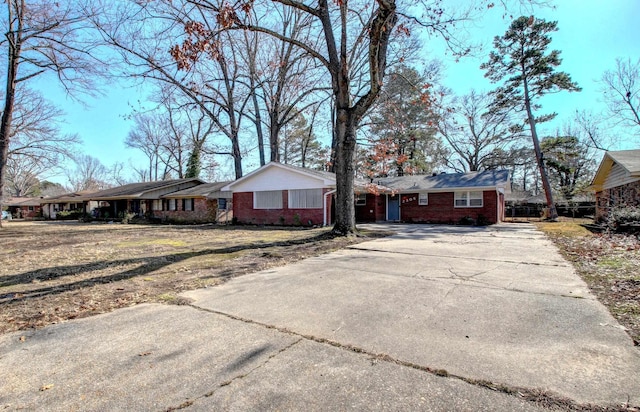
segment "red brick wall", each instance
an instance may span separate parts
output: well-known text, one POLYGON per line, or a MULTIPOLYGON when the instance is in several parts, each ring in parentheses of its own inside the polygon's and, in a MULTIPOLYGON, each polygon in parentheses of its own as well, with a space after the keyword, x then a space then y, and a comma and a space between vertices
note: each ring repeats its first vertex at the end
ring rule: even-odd
POLYGON ((438 193, 428 193, 428 205, 422 206, 418 205, 418 194, 401 194, 401 220, 407 222, 416 222, 439 223, 455 224, 465 217, 469 217, 477 221, 479 216, 483 216, 486 222, 495 224, 498 211, 497 195, 496 191, 485 191, 483 195, 483 207, 459 208, 454 207, 454 192, 438 193))
MULTIPOLYGON (((253 192, 245 192, 233 193, 233 200, 234 216, 239 223, 247 224, 270 225, 301 225, 306 226, 323 224, 323 209, 288 209, 288 191, 282 191, 283 201, 283 209, 253 209, 253 192)), ((327 207, 331 211, 331 200, 332 196, 329 196, 327 207)), ((326 188, 323 192, 323 197, 327 190, 326 188)))
POLYGON ((154 210, 153 213, 153 217, 165 220, 179 222, 188 222, 199 223, 216 222, 217 210, 218 203, 217 199, 194 198, 194 211, 186 211, 182 210, 182 199, 178 199, 177 205, 178 210, 171 211, 165 210, 166 211, 154 210))
POLYGON ((369 222, 384 221, 386 217, 386 200, 384 196, 377 196, 373 194, 366 194, 366 205, 355 205, 356 215, 356 222, 369 222))
POLYGON ((596 220, 600 221, 608 217, 611 208, 618 206, 640 206, 640 181, 636 181, 624 185, 618 186, 608 189, 596 193, 596 220))

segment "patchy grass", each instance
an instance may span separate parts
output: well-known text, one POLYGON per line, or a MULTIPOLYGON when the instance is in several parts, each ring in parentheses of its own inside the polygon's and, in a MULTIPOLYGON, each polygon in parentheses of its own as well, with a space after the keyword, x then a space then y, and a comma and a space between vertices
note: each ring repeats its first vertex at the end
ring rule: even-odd
POLYGON ((378 233, 366 233, 357 237, 332 237, 328 229, 299 229, 217 226, 213 225, 181 226, 102 224, 86 224, 75 222, 9 222, 0 232, 0 333, 42 326, 70 319, 84 317, 144 302, 159 302, 171 304, 185 304, 178 294, 185 290, 217 285, 233 277, 328 252, 384 234, 378 233))
POLYGON ((627 330, 636 345, 640 345, 640 269, 640 240, 634 236, 619 234, 593 234, 579 225, 592 221, 565 219, 556 223, 542 222, 536 224, 538 228, 545 232, 556 244, 567 259, 571 261, 579 274, 602 303, 607 306, 611 313, 627 330))

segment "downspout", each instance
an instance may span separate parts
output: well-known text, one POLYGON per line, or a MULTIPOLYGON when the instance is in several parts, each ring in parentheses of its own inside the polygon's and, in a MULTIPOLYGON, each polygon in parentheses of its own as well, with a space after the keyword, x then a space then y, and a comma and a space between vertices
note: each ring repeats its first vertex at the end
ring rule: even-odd
POLYGON ((329 226, 328 225, 328 217, 327 202, 328 196, 333 194, 337 191, 335 189, 325 193, 323 199, 323 227, 329 226))

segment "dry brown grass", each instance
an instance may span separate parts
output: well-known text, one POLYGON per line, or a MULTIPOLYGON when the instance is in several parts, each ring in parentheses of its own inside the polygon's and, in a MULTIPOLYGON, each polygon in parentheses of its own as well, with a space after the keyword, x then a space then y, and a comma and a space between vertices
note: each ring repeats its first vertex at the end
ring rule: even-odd
POLYGON ((189 226, 122 225, 118 224, 83 224, 75 222, 8 222, 0 232, 0 333, 47 325, 69 319, 84 317, 143 302, 181 303, 177 296, 181 291, 219 284, 232 277, 335 250, 366 239, 366 237, 333 238, 327 229, 295 229, 217 226, 213 225, 189 226))
POLYGON ((571 261, 579 274, 602 303, 607 306, 611 313, 627 330, 636 345, 640 345, 640 240, 634 236, 618 234, 594 234, 579 225, 592 222, 588 220, 578 220, 564 219, 555 223, 546 222, 536 223, 537 227, 546 233, 558 246, 567 259, 571 261))

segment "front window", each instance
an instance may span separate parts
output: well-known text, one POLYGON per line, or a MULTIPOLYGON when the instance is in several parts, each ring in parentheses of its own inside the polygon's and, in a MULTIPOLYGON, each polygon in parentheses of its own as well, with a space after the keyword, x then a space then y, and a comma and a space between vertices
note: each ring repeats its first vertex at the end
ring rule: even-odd
POLYGON ((366 205, 366 193, 362 193, 364 194, 357 194, 356 197, 356 203, 354 203, 358 206, 362 206, 366 205))
POLYGON ((289 194, 288 205, 290 209, 318 209, 322 208, 322 189, 301 189, 297 190, 289 190, 289 194))
POLYGON ((483 207, 483 191, 460 191, 454 193, 454 203, 455 207, 483 207))
POLYGON ((183 199, 183 210, 186 211, 193 211, 193 199, 189 198, 185 198, 187 199, 183 199))
POLYGON ((418 204, 421 205, 428 205, 428 193, 420 193, 419 195, 418 204))
POLYGON ((254 192, 254 209, 282 209, 283 207, 282 191, 260 191, 258 192, 254 192))

